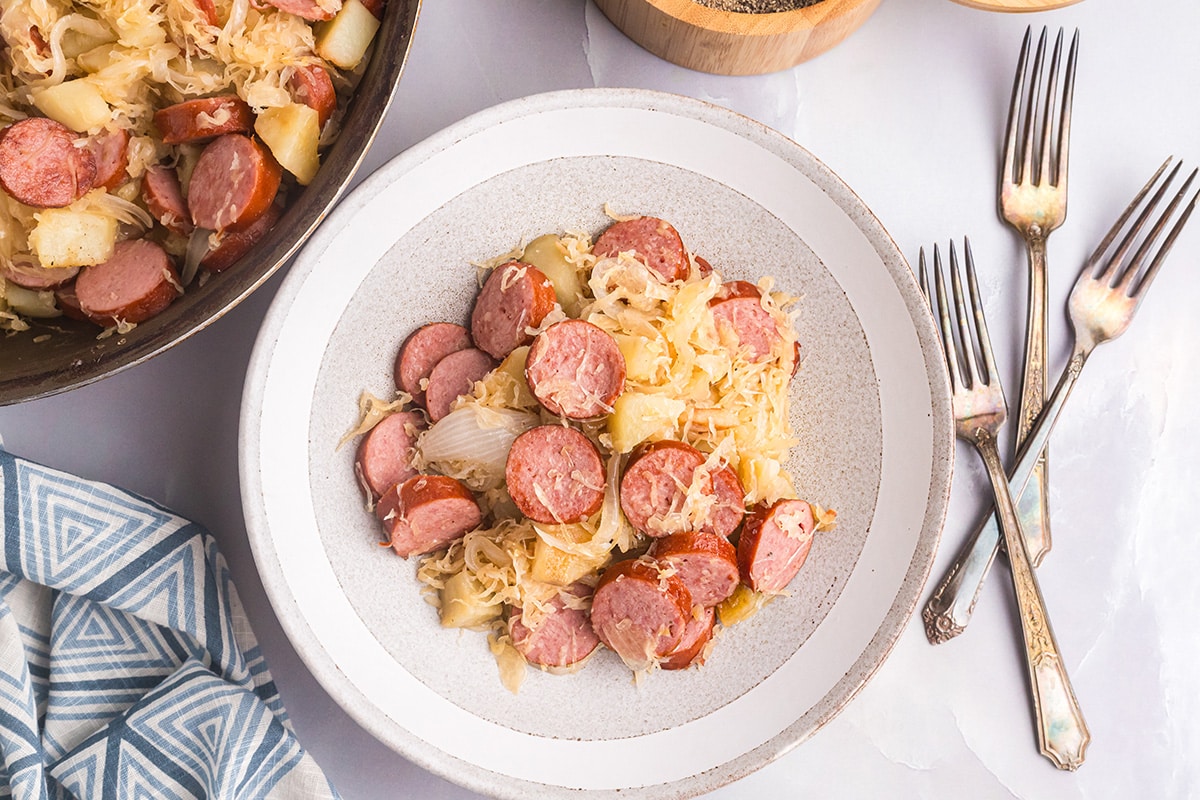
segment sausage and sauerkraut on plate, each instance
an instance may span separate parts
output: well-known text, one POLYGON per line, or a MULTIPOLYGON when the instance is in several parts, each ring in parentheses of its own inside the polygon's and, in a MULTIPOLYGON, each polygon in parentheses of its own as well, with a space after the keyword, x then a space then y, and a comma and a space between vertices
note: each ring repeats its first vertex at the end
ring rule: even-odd
POLYGON ((311 182, 320 164, 320 151, 337 136, 343 106, 380 24, 383 0, 0 0, 0 258, 0 330, 26 330, 30 319, 66 315, 120 331, 158 314, 198 278, 230 267, 279 220, 288 192, 311 182))
POLYGON ((675 227, 655 216, 619 217, 592 242, 586 233, 549 234, 481 267, 483 280, 467 326, 438 320, 408 335, 394 362, 395 400, 362 396, 355 471, 389 545, 401 557, 419 556, 417 573, 445 626, 488 630, 503 682, 516 692, 528 663, 550 671, 573 671, 603 645, 639 674, 651 668, 679 669, 704 662, 716 630, 744 619, 772 598, 784 593, 807 557, 816 531, 831 527, 836 514, 798 496, 784 465, 794 441, 789 420, 790 385, 799 365, 800 348, 790 314, 795 299, 772 289, 772 282, 725 281, 703 258, 688 251, 675 227))

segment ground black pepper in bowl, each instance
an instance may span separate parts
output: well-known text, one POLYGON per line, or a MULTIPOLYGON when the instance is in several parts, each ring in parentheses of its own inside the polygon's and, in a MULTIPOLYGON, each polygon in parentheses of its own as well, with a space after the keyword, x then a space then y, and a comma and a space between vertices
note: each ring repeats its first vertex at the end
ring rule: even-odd
POLYGON ((694 0, 700 4, 714 9, 731 12, 746 13, 772 13, 789 11, 814 5, 822 0, 694 0))

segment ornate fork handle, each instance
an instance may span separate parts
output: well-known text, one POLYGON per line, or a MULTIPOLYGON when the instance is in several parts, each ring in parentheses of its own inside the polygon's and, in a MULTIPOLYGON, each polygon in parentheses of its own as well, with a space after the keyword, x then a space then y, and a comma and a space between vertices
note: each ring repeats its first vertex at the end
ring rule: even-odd
POLYGON ((983 457, 997 500, 997 508, 1012 567, 1011 572, 1018 605, 1033 697, 1039 748, 1059 769, 1075 770, 1082 764, 1090 736, 1058 649, 1035 574, 1017 518, 1016 510, 1007 484, 994 437, 987 430, 977 429, 973 442, 983 457))
MULTIPOLYGON (((1001 540, 995 515, 989 513, 972 535, 923 609, 922 616, 930 642, 936 644, 945 642, 961 633, 969 622, 985 579, 995 559, 1001 540)), ((1049 399, 1019 451, 1007 484, 1013 498, 1018 502, 1028 486, 1054 426, 1089 356, 1089 352, 1077 348, 1049 399)))
MULTIPOLYGON (((1030 432, 1047 398, 1047 368, 1048 334, 1046 323, 1047 293, 1046 267, 1048 231, 1044 231, 1035 223, 1025 234, 1030 271, 1023 380, 1016 422, 1016 445, 1020 447, 1030 432)), ((1047 498, 1048 476, 1047 457, 1044 453, 1034 467, 1033 480, 1024 495, 1015 498, 1022 531, 1034 566, 1039 565, 1052 546, 1047 498)))

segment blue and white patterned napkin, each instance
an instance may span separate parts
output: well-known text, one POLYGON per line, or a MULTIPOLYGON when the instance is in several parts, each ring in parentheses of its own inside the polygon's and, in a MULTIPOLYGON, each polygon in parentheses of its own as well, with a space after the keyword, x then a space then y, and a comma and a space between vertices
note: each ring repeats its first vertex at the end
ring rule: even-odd
POLYGON ((147 500, 103 483, 84 480, 15 457, 0 449, 0 700, 0 798, 43 800, 239 798, 305 800, 338 796, 320 769, 297 742, 215 541, 206 530, 147 500))

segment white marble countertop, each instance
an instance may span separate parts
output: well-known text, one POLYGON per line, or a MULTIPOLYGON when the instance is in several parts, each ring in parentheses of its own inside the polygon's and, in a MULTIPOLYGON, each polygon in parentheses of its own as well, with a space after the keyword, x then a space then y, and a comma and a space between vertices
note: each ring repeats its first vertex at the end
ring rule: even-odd
MULTIPOLYGON (((586 0, 427 0, 397 99, 361 175, 437 130, 492 104, 556 88, 631 86, 676 92, 726 106, 778 129, 813 152, 858 192, 912 262, 919 247, 969 234, 985 290, 997 357, 1009 387, 1018 386, 1026 285, 1023 246, 996 214, 997 161, 1016 56, 1026 25, 1079 28, 1082 34, 1072 142, 1070 214, 1049 242, 1052 374, 1064 363, 1070 334, 1062 307, 1082 261, 1136 191, 1168 154, 1200 164, 1200 6, 1191 0, 1133 3, 1091 0, 1054 12, 1010 16, 977 11, 943 0, 886 0, 866 25, 834 50, 789 72, 737 79, 692 72, 656 59, 626 39, 586 0)), ((1038 573, 1093 741, 1084 766, 1075 774, 1059 773, 1036 751, 1011 589, 1001 567, 985 589, 969 631, 949 644, 931 647, 914 618, 892 655, 859 696, 816 736, 768 767, 711 795, 715 798, 786 797, 961 797, 984 798, 1185 797, 1200 786, 1200 647, 1193 616, 1200 607, 1200 538, 1188 522, 1186 499, 1198 484, 1196 414, 1187 403, 1200 394, 1200 222, 1182 236, 1131 332, 1096 353, 1051 442, 1054 550, 1038 573)), ((476 796, 394 755, 346 716, 310 675, 283 634, 260 583, 245 535, 238 490, 237 429, 243 377, 259 321, 279 284, 280 275, 215 325, 147 364, 72 393, 0 409, 0 437, 17 454, 143 493, 206 525, 218 538, 300 738, 346 798, 467 798, 476 796)), ((950 511, 934 573, 940 577, 985 501, 986 480, 977 456, 960 444, 950 511)))

